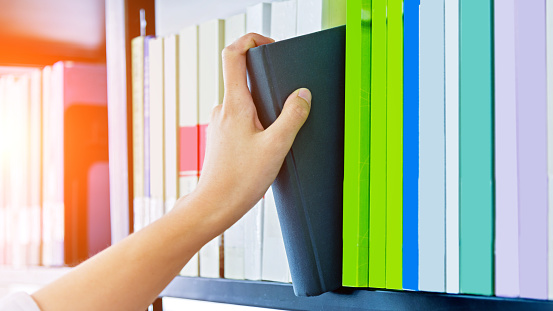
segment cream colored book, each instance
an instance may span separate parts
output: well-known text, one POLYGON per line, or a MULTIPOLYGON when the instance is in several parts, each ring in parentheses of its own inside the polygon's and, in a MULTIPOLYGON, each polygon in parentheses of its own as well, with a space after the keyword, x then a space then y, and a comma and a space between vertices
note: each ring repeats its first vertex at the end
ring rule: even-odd
POLYGON ((262 262, 262 280, 282 282, 289 282, 290 277, 290 273, 281 230, 276 208, 272 187, 270 187, 265 196, 264 205, 263 245, 262 262))
POLYGON ((254 32, 262 35, 267 37, 271 37, 271 3, 262 2, 247 8, 246 17, 246 32, 249 33, 254 32))
POLYGON ((41 181, 42 173, 42 131, 41 127, 42 119, 42 75, 41 70, 37 69, 29 74, 30 82, 29 134, 30 144, 29 150, 30 160, 29 190, 30 208, 29 212, 30 238, 30 242, 29 249, 27 253, 27 265, 36 266, 40 264, 41 229, 41 201, 42 185, 41 181))
POLYGON ((164 177, 164 96, 163 88, 164 86, 164 47, 163 45, 164 37, 153 39, 149 41, 149 62, 150 74, 149 78, 150 94, 150 187, 150 204, 149 209, 150 219, 150 223, 160 218, 164 213, 165 186, 164 177))
POLYGON ((132 121, 133 135, 132 139, 133 145, 133 203, 133 231, 135 232, 144 227, 145 223, 144 184, 144 36, 134 38, 131 42, 132 88, 132 121))
MULTIPOLYGON (((224 274, 225 278, 240 279, 245 279, 245 231, 245 225, 244 218, 239 220, 224 233, 224 274)), ((230 17, 225 20, 225 46, 228 46, 241 37, 246 34, 246 15, 242 13, 230 17)))
MULTIPOLYGON (((224 20, 212 20, 199 25, 199 163, 200 175, 205 153, 206 139, 206 131, 211 113, 212 108, 222 103, 224 91, 223 87, 222 64, 221 54, 225 44, 224 35, 224 20)), ((222 239, 218 237, 205 245, 200 251, 200 276, 205 277, 220 277, 220 251, 222 239)))
POLYGON ((179 44, 179 39, 178 35, 172 35, 164 38, 164 118, 165 174, 165 213, 169 212, 173 207, 178 197, 179 186, 178 181, 178 136, 179 129, 178 122, 178 109, 179 99, 178 94, 179 76, 178 63, 177 59, 179 44))
POLYGON ((287 0, 289 1, 272 2, 271 7, 271 28, 270 33, 272 38, 277 41, 288 39, 297 36, 297 0, 287 0))
MULTIPOLYGON (((178 100, 179 132, 178 141, 179 163, 179 198, 193 191, 197 185, 199 169, 198 168, 198 107, 199 103, 198 94, 198 26, 194 25, 179 32, 178 51, 178 100)), ((199 261, 198 254, 195 254, 181 271, 181 275, 186 276, 199 276, 199 261)))
POLYGON ((343 25, 346 23, 346 0, 297 0, 297 35, 303 35, 326 29, 343 25))

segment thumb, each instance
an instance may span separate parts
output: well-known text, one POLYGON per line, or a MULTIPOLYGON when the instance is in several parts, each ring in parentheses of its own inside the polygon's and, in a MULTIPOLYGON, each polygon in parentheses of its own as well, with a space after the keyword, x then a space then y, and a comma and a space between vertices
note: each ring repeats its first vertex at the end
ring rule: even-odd
POLYGON ((276 140, 285 142, 289 150, 298 132, 305 122, 310 112, 312 95, 308 89, 304 88, 300 88, 289 95, 289 96, 284 104, 282 112, 275 122, 267 129, 269 135, 273 135, 276 140))

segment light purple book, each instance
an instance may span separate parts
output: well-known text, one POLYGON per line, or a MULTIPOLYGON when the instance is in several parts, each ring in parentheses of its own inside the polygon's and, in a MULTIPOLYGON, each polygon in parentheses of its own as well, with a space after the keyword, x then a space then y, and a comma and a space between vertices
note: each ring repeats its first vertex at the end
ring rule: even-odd
POLYGON ((144 39, 144 110, 144 183, 145 211, 145 216, 147 219, 144 225, 148 225, 149 219, 146 215, 149 215, 149 210, 150 186, 150 89, 149 82, 150 78, 149 67, 149 41, 155 37, 153 36, 146 36, 144 39))
POLYGON ((495 292, 496 296, 516 297, 520 296, 519 277, 519 252, 518 207, 517 140, 516 124, 517 115, 515 79, 515 0, 502 0, 494 3, 494 15, 495 101, 495 237, 495 292))
POLYGON ((519 254, 520 296, 526 298, 547 299, 547 205, 548 201, 547 166, 547 147, 546 56, 546 35, 545 0, 515 0, 515 20, 516 84, 517 118, 519 198, 519 254))

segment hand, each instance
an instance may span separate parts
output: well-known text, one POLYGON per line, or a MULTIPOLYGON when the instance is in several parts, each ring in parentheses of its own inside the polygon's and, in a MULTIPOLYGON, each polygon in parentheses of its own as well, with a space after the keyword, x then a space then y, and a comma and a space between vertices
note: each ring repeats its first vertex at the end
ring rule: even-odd
POLYGON ((223 103, 213 109, 207 132, 207 142, 205 160, 199 183, 194 195, 201 198, 202 202, 223 213, 226 228, 235 222, 260 200, 276 177, 286 155, 290 149, 297 133, 308 117, 311 103, 311 92, 305 88, 299 89, 292 93, 285 102, 281 115, 269 128, 264 129, 259 120, 254 103, 247 85, 246 70, 246 53, 250 48, 274 42, 275 40, 250 32, 223 50, 223 71, 225 92, 223 103))

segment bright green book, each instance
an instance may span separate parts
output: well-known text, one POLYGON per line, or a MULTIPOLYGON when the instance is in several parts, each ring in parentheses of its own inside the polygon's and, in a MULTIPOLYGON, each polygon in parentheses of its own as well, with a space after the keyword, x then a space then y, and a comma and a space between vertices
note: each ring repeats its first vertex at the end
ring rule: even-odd
POLYGON ((386 167, 387 157, 386 126, 387 122, 386 117, 386 84, 387 80, 386 59, 387 41, 386 0, 373 0, 372 2, 371 71, 370 134, 369 207, 369 287, 386 288, 386 204, 387 194, 386 167))
POLYGON ((393 289, 402 289, 402 260, 403 196, 403 110, 403 11, 403 0, 388 0, 387 7, 388 22, 387 45, 387 96, 386 101, 387 117, 387 130, 386 134, 387 148, 387 169, 386 173, 387 183, 386 192, 387 196, 386 205, 387 209, 386 222, 386 288, 393 289))
POLYGON ((460 98, 459 105, 460 125, 459 134, 460 146, 459 150, 460 198, 460 243, 459 247, 460 283, 460 293, 492 295, 494 290, 493 277, 494 246, 493 233, 494 218, 493 147, 493 105, 494 101, 493 68, 493 0, 460 0, 459 53, 460 67, 459 88, 460 98))
POLYGON ((368 256, 369 184, 369 129, 370 73, 370 20, 371 0, 347 0, 345 91, 345 116, 344 161, 343 216, 343 286, 368 287, 368 256))

